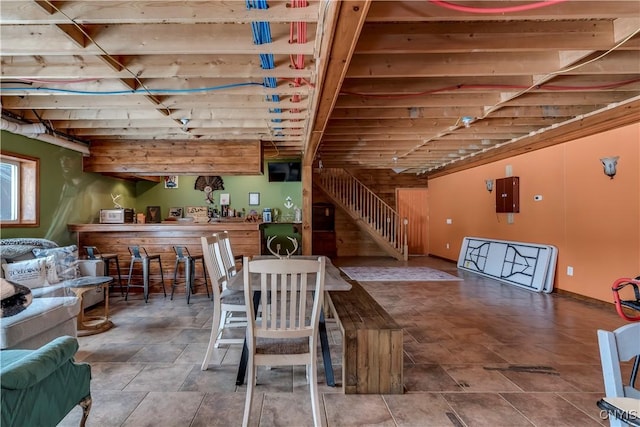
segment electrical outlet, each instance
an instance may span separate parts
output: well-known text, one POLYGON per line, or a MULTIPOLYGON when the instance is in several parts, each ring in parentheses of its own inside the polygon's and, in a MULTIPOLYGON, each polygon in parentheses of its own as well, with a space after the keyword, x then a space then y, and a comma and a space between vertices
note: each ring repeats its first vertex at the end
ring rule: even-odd
POLYGON ((451 218, 447 218, 446 220, 446 224, 452 224, 452 220, 451 218))
POLYGON ((450 245, 448 242, 446 245, 446 249, 450 249, 450 245))
POLYGON ((572 266, 567 266, 567 276, 573 276, 574 274, 574 270, 572 266))

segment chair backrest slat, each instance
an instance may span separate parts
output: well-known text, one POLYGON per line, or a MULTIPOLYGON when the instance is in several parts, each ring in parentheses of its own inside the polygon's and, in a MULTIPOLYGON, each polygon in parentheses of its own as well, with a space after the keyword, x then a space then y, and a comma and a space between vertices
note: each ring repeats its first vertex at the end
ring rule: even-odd
POLYGON ((640 398, 640 390, 633 386, 634 377, 632 372, 632 377, 629 382, 625 382, 622 375, 621 362, 626 362, 635 357, 640 357, 640 323, 636 322, 621 327, 613 331, 598 330, 597 332, 606 397, 627 397, 640 398))
POLYGON ((220 255, 224 264, 226 271, 226 275, 229 277, 235 276, 237 272, 234 255, 232 251, 231 246, 229 235, 227 231, 223 231, 221 232, 215 233, 218 237, 220 248, 220 255))
POLYGON ((263 310, 261 319, 255 326, 257 336, 280 338, 311 336, 317 333, 317 327, 324 289, 325 260, 322 256, 317 260, 287 259, 251 260, 245 257, 243 269, 245 288, 245 298, 252 298, 252 282, 259 285, 263 310))
POLYGON ((218 246, 218 237, 214 235, 212 236, 207 236, 201 237, 201 242, 204 261, 208 276, 211 278, 212 282, 217 285, 213 286, 214 297, 214 301, 220 301, 221 291, 226 286, 227 278, 226 273, 223 268, 220 267, 220 263, 217 246, 218 246))

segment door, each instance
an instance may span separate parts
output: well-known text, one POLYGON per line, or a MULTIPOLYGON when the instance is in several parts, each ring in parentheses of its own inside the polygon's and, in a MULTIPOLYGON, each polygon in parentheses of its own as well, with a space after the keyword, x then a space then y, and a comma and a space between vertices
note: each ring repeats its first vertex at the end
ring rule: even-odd
POLYGON ((397 209, 401 217, 408 219, 408 247, 410 255, 428 255, 429 251, 428 242, 428 189, 424 188, 408 188, 406 189, 396 189, 396 197, 397 209))

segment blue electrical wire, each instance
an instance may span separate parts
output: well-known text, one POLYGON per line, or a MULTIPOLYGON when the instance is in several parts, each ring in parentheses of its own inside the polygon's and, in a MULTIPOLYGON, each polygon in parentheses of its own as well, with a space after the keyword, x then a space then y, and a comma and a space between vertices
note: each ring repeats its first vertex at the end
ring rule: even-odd
MULTIPOLYGON (((259 21, 251 22, 251 25, 253 43, 257 45, 271 43, 272 37, 269 22, 259 21)), ((271 69, 275 68, 274 54, 259 54, 261 69, 271 69)), ((247 9, 268 9, 267 0, 246 0, 246 5, 247 9)), ((277 88, 277 80, 273 77, 265 77, 263 80, 263 86, 269 88, 277 88)), ((280 102, 280 95, 268 95, 264 98, 270 102, 280 102)), ((274 109, 269 109, 270 112, 280 113, 283 111, 279 108, 274 109)), ((281 122, 281 119, 271 119, 275 122, 281 122)))
POLYGON ((246 86, 260 86, 265 87, 265 83, 251 82, 246 82, 244 83, 237 83, 225 85, 200 88, 186 89, 141 89, 121 91, 107 91, 103 92, 93 91, 85 91, 68 89, 37 87, 31 87, 27 88, 21 87, 14 87, 2 88, 2 91, 43 91, 87 95, 112 95, 135 94, 150 94, 195 93, 208 92, 246 86))
POLYGON ((246 0, 246 5, 247 9, 268 9, 268 5, 266 0, 246 0))

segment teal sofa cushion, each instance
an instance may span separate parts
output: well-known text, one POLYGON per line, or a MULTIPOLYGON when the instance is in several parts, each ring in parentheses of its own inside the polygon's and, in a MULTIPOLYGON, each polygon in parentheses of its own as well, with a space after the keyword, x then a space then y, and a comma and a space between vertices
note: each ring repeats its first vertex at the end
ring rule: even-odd
POLYGON ((90 395, 91 370, 88 364, 75 362, 73 358, 78 349, 78 342, 74 337, 62 336, 35 350, 4 350, 0 352, 1 422, 2 427, 17 426, 56 426, 74 406, 90 395))

